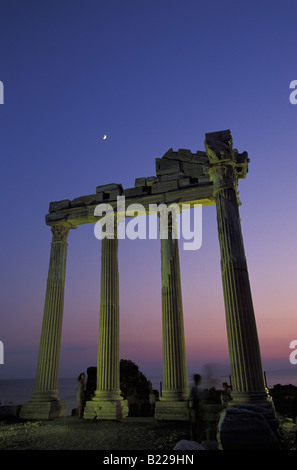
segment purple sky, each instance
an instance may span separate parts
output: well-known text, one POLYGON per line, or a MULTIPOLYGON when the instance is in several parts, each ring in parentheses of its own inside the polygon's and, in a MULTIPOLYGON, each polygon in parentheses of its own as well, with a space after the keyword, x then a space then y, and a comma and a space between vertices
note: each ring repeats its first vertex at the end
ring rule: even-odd
MULTIPOLYGON (((50 201, 73 198, 94 193, 98 184, 121 183, 124 188, 133 187, 135 178, 155 175, 155 160, 170 149, 204 150, 204 133, 225 129, 231 129, 235 148, 249 153, 250 163, 248 177, 240 182, 241 218, 264 368, 289 367, 289 343, 297 337, 297 257, 296 242, 297 106, 289 103, 290 82, 297 79, 295 50, 297 5, 295 1, 271 1, 123 0, 0 0, 0 79, 4 85, 4 105, 0 105, 1 192, 1 295, 0 340, 4 343, 5 364, 0 366, 0 378, 35 377, 52 231, 44 223, 50 201)), ((203 208, 203 241, 200 250, 180 253, 188 368, 189 374, 208 362, 228 364, 228 356, 215 207, 203 208)), ((133 360, 148 376, 162 373, 160 244, 158 240, 122 240, 120 245, 121 357, 133 360)), ((91 365, 96 365, 100 290, 100 242, 94 236, 93 226, 88 225, 71 232, 69 237, 60 375, 74 377, 91 365)))

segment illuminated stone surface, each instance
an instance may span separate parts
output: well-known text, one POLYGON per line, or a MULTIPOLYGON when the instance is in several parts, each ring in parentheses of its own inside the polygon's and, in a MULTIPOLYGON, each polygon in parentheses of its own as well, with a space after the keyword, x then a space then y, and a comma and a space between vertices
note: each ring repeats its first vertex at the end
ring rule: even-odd
POLYGON ((232 395, 234 406, 237 402, 256 401, 265 401, 267 397, 254 312, 240 220, 237 193, 238 178, 246 176, 248 162, 247 154, 240 155, 232 148, 232 139, 229 131, 222 133, 207 134, 205 145, 210 164, 209 172, 214 185, 214 194, 216 203, 218 232, 221 256, 221 266, 229 348, 232 383, 233 388, 232 395))
MULTIPOLYGON (((218 231, 221 254, 221 265, 233 390, 232 406, 252 402, 261 403, 264 407, 271 405, 266 390, 262 368, 260 351, 238 209, 237 179, 246 177, 249 162, 246 151, 240 154, 233 148, 231 135, 229 130, 206 134, 205 150, 194 153, 186 149, 180 149, 176 152, 171 149, 161 158, 156 159, 156 176, 136 178, 134 188, 123 189, 119 183, 97 186, 95 194, 50 203, 49 212, 46 216, 46 223, 53 227, 53 239, 38 363, 35 392, 31 401, 22 407, 23 416, 29 417, 48 416, 62 412, 63 407, 58 398, 57 384, 61 337, 67 238, 69 228, 77 225, 99 222, 94 210, 100 202, 108 203, 114 210, 117 206, 117 196, 125 195, 125 210, 131 203, 142 204, 147 214, 151 204, 177 204, 181 208, 183 204, 208 206, 216 204, 218 231)), ((100 322, 98 346, 97 387, 94 399, 87 403, 85 416, 91 418, 116 419, 127 415, 127 405, 120 395, 119 372, 118 240, 102 240, 100 322)), ((156 418, 163 419, 187 419, 185 398, 187 386, 181 291, 177 241, 171 238, 161 241, 164 390, 162 400, 157 404, 156 418)))
MULTIPOLYGON (((178 240, 175 236, 176 230, 176 215, 169 213, 168 222, 168 238, 162 238, 161 239, 161 261, 162 283, 162 324, 163 346, 163 385, 162 396, 156 404, 156 408, 155 415, 156 419, 185 419, 186 408, 184 404, 173 404, 171 403, 186 400, 188 393, 188 384, 185 345, 183 312, 179 257, 178 240)), ((162 236, 162 224, 160 220, 160 231, 162 236)))
POLYGON ((127 402, 121 397, 120 380, 119 331, 120 327, 119 304, 119 282, 118 259, 118 243, 116 225, 117 223, 115 219, 114 239, 103 238, 101 242, 101 281, 100 304, 99 334, 98 343, 97 374, 97 387, 93 399, 87 402, 84 413, 85 419, 115 419, 122 418, 128 415, 128 411, 127 402))
POLYGON ((67 239, 70 227, 70 225, 61 225, 52 226, 52 240, 47 284, 42 327, 39 351, 35 388, 32 399, 21 407, 20 417, 24 419, 46 419, 61 416, 66 412, 66 404, 58 398, 58 381, 61 341, 64 298, 64 294, 67 248, 67 239))

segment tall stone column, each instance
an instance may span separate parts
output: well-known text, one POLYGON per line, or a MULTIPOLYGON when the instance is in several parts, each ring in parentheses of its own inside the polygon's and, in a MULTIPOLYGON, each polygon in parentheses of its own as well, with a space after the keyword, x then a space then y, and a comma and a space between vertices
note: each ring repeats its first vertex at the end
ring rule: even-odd
POLYGON ((168 225, 166 220, 162 221, 162 213, 160 219, 161 251, 162 295, 162 327, 163 349, 163 385, 162 396, 157 403, 155 417, 158 419, 187 419, 187 408, 186 399, 188 395, 188 383, 185 344, 183 312, 178 241, 176 222, 176 213, 168 213, 168 225))
POLYGON ((97 384, 95 395, 92 400, 87 402, 84 414, 85 419, 117 419, 122 418, 128 415, 127 401, 121 396, 120 383, 120 372, 119 335, 120 328, 119 303, 119 285, 118 252, 117 223, 115 216, 114 227, 114 231, 111 235, 106 232, 104 237, 101 242, 101 280, 100 303, 99 333, 98 342, 97 373, 97 384))
POLYGON ((46 292, 42 327, 35 385, 35 390, 31 400, 23 405, 21 409, 21 417, 25 419, 48 419, 54 417, 64 415, 66 408, 65 403, 58 398, 58 382, 62 327, 66 265, 67 247, 67 238, 69 233, 70 225, 57 224, 52 227, 52 238, 50 258, 46 292))
POLYGON ((237 192, 238 178, 246 176, 248 159, 246 152, 240 154, 232 148, 232 139, 229 132, 207 134, 205 145, 210 164, 209 173, 213 182, 217 213, 218 234, 221 254, 221 268, 226 318, 233 391, 233 404, 251 402, 267 402, 268 396, 266 390, 255 318, 252 297, 240 221, 237 192))

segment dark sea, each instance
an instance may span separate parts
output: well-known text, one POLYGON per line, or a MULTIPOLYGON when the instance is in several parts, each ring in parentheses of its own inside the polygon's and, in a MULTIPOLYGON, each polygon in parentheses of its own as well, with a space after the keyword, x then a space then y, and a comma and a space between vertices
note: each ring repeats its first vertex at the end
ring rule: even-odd
MULTIPOLYGON (((31 397, 34 390, 35 379, 2 379, 0 382, 0 405, 19 405, 31 399, 31 397)), ((265 371, 266 380, 268 389, 277 384, 286 385, 291 384, 297 386, 297 366, 295 368, 271 371, 265 371)), ((59 397, 66 401, 67 408, 66 415, 71 415, 72 409, 77 408, 76 396, 75 398, 76 382, 77 378, 61 378, 59 381, 59 397)), ((217 389, 221 389, 221 384, 225 381, 230 382, 229 376, 221 376, 210 380, 204 384, 205 386, 214 385, 217 389)), ((160 394, 162 387, 162 377, 147 377, 152 383, 154 389, 159 391, 160 394)), ((189 376, 189 385, 193 379, 189 376)))

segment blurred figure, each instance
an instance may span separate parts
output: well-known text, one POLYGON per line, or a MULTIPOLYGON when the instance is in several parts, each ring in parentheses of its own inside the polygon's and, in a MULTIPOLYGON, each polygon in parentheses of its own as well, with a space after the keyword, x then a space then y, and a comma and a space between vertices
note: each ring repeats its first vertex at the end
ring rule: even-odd
POLYGON ((78 417, 81 418, 82 418, 85 401, 85 393, 84 386, 85 374, 83 371, 79 376, 77 381, 76 392, 76 396, 78 404, 78 417))
POLYGON ((156 397, 152 387, 152 384, 149 380, 149 398, 150 412, 150 416, 154 416, 155 411, 155 407, 156 397))
POLYGON ((190 390, 189 399, 189 411, 190 433, 190 439, 199 442, 200 440, 200 435, 199 430, 200 432, 199 421, 199 410, 201 390, 200 390, 199 386, 201 382, 201 376, 198 374, 193 375, 194 383, 190 390))
POLYGON ((223 392, 222 390, 220 397, 221 395, 221 403, 226 407, 230 406, 229 405, 229 401, 233 400, 232 399, 231 395, 229 391, 229 387, 226 381, 222 384, 223 386, 223 392))

